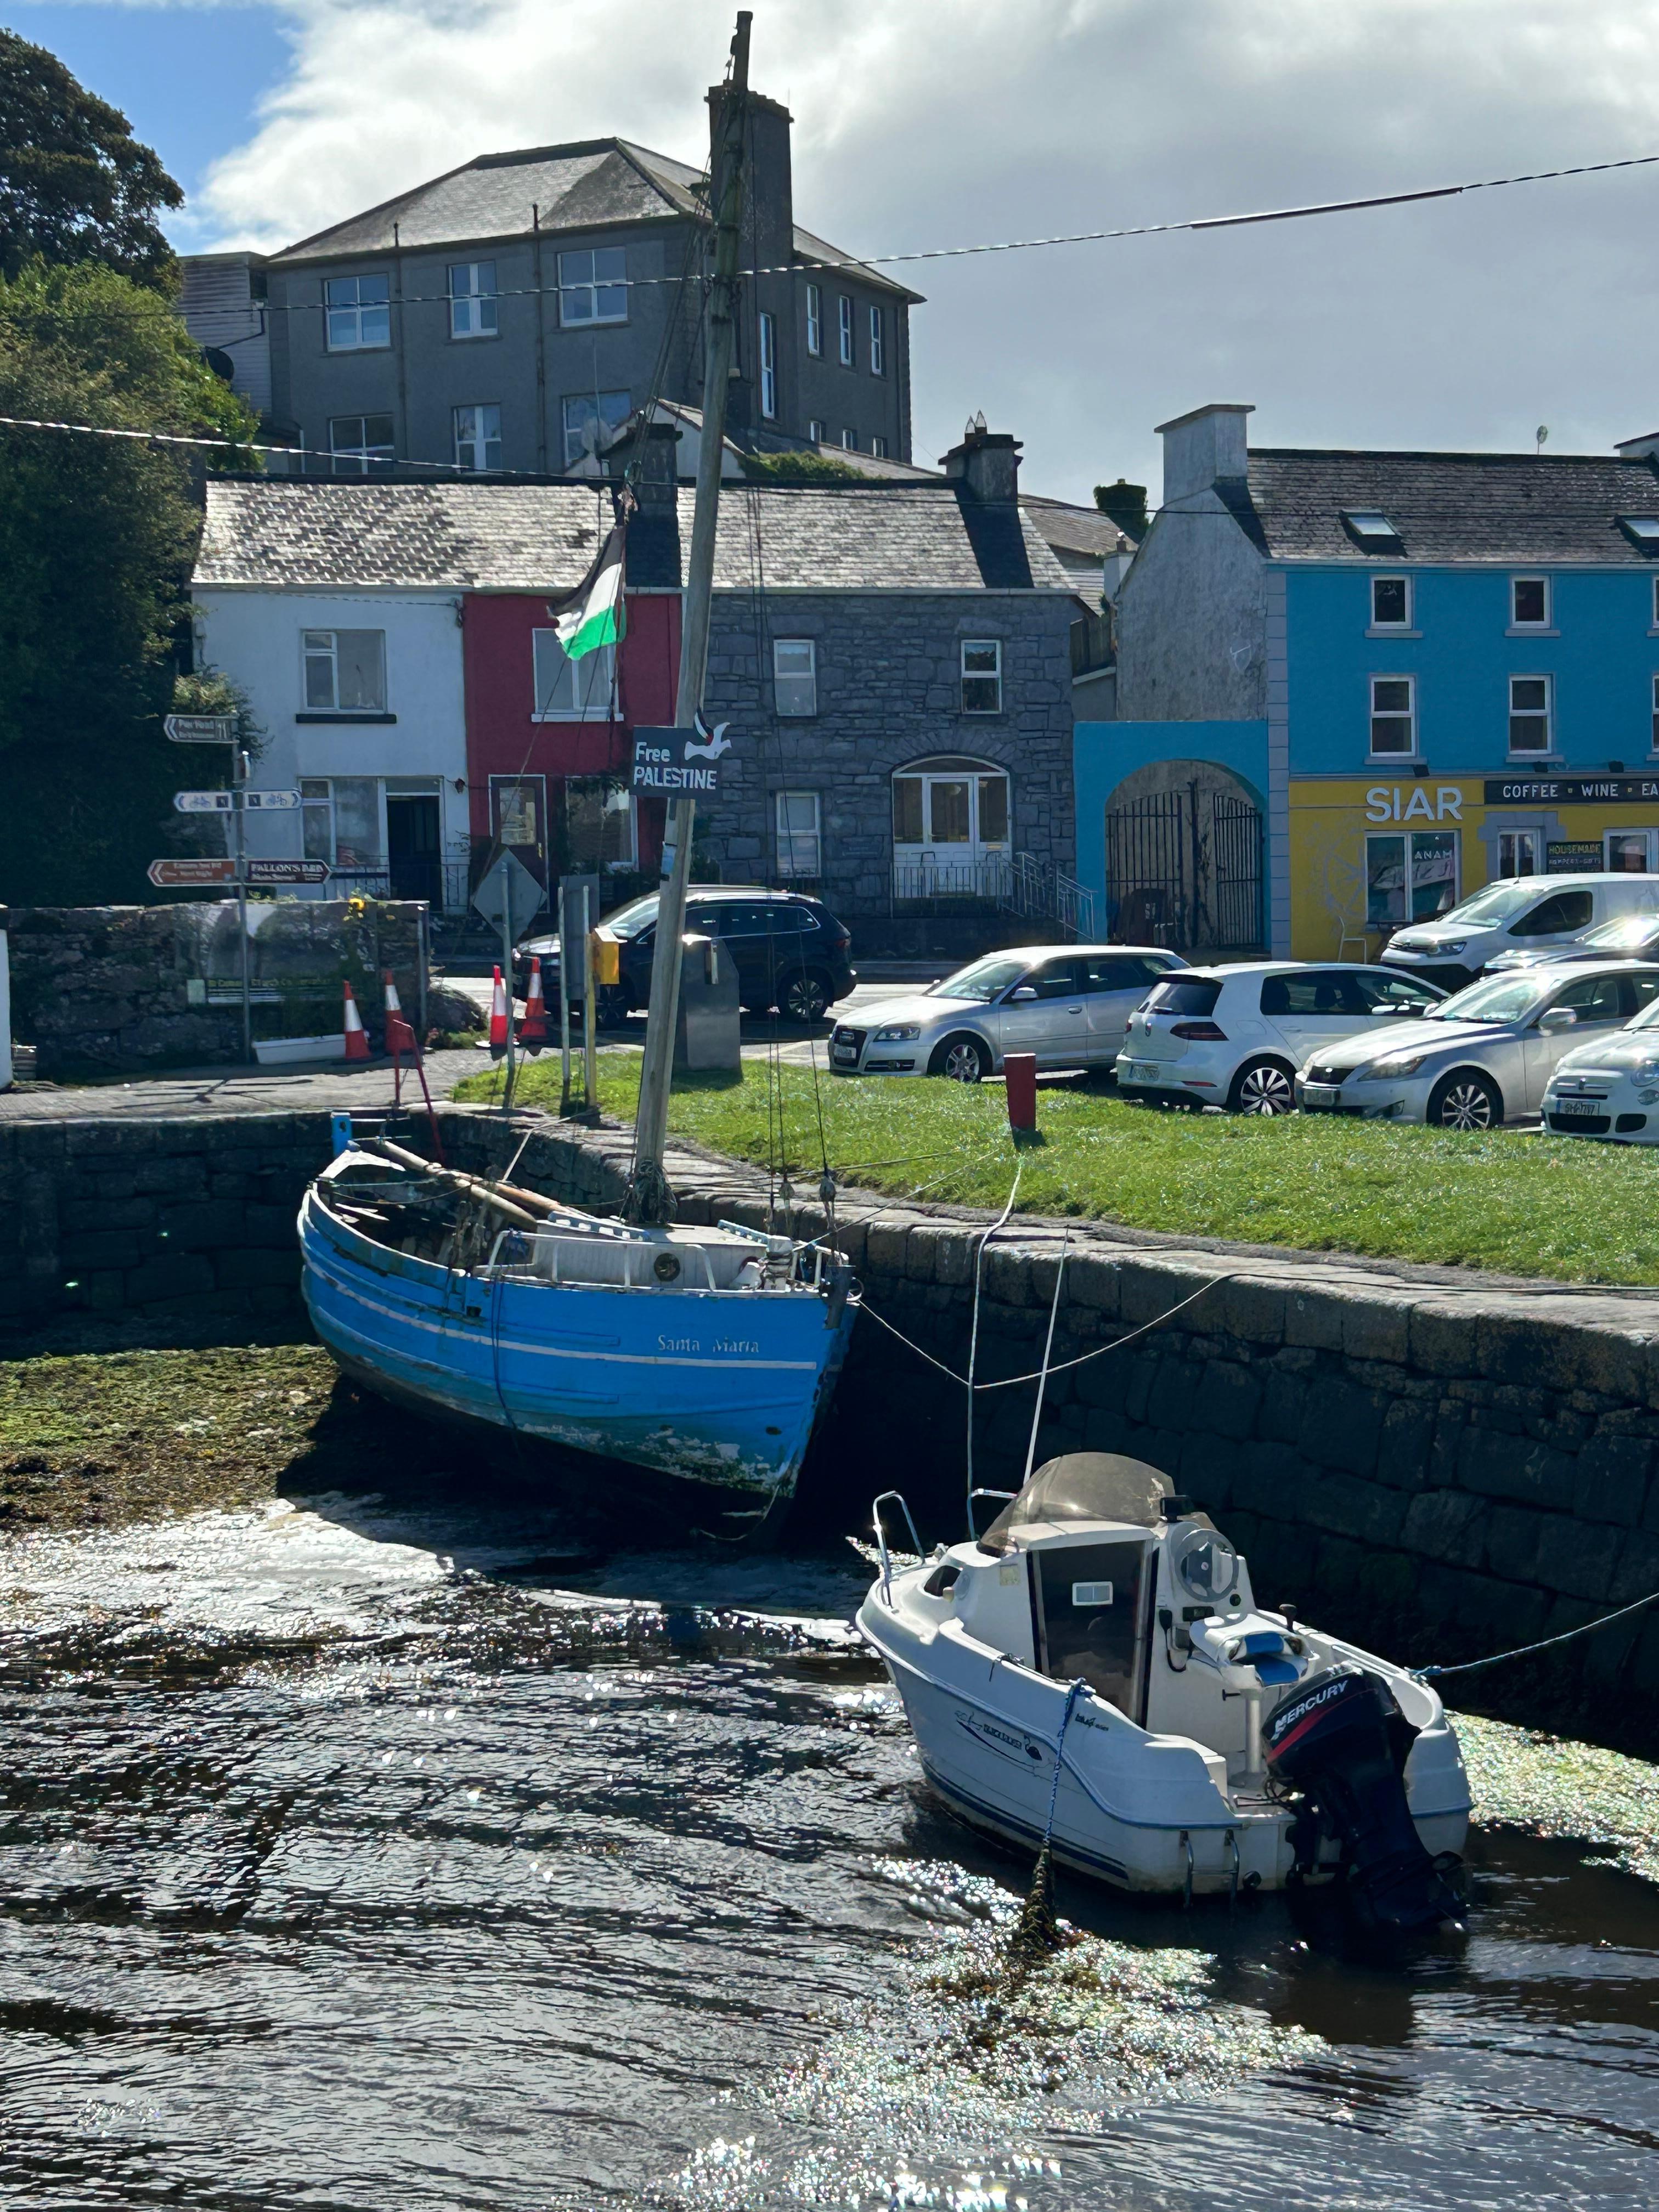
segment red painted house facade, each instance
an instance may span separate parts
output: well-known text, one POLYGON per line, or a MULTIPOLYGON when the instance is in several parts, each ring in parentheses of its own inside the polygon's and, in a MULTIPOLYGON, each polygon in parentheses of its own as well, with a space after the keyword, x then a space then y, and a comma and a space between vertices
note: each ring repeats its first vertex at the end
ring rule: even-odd
POLYGON ((634 803, 629 791, 635 726, 672 723, 679 653, 680 600, 673 591, 629 589, 625 594, 625 634, 615 653, 596 653, 569 664, 558 650, 546 592, 468 592, 462 608, 466 762, 471 832, 476 850, 499 837, 544 885, 568 870, 623 876, 656 870, 661 854, 662 802, 634 803))

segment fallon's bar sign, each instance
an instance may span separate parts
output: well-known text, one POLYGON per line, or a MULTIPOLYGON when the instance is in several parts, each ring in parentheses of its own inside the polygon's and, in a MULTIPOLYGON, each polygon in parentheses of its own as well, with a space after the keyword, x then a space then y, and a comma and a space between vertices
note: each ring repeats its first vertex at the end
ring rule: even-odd
POLYGON ((711 796, 719 792, 720 761, 732 749, 726 722, 717 724, 711 731, 699 713, 691 729, 678 726, 639 726, 635 728, 632 787, 635 791, 672 795, 711 796))
POLYGON ((1617 803, 1635 800, 1659 805, 1659 776, 1607 775, 1602 776, 1513 777, 1486 780, 1484 787, 1486 805, 1617 803))

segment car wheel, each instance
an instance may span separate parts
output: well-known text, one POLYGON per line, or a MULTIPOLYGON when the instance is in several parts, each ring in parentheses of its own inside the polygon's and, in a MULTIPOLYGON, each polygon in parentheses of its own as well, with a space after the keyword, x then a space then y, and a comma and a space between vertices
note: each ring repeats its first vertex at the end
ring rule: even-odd
POLYGON ((1293 1072, 1286 1064, 1274 1060, 1261 1059, 1247 1062, 1236 1074, 1229 1091, 1227 1103, 1231 1112, 1273 1116, 1291 1113, 1295 1108, 1293 1072))
POLYGON ((1475 1069, 1453 1070, 1436 1085, 1430 1097, 1425 1117, 1429 1126, 1468 1132, 1484 1130, 1501 1124, 1504 1119, 1503 1099, 1494 1082, 1475 1069))
POLYGON ((970 1035, 959 1035, 946 1038, 936 1049, 929 1063, 929 1073, 966 1084, 977 1084, 986 1079, 992 1073, 990 1053, 981 1042, 970 1035))
POLYGON ((828 979, 817 971, 800 970, 787 977, 780 994, 780 1009, 789 1019, 814 1025, 822 1019, 831 1001, 832 993, 828 979))

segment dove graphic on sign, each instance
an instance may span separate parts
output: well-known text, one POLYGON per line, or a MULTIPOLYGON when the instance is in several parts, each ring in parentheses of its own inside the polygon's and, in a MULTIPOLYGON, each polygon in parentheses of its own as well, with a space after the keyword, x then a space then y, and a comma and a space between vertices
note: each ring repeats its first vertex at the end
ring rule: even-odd
POLYGON ((684 757, 688 761, 695 757, 705 758, 712 762, 718 760, 725 751, 731 749, 731 741, 724 735, 730 723, 719 723, 711 732, 698 710, 694 714, 694 725, 702 743, 694 743, 688 738, 684 748, 684 757))

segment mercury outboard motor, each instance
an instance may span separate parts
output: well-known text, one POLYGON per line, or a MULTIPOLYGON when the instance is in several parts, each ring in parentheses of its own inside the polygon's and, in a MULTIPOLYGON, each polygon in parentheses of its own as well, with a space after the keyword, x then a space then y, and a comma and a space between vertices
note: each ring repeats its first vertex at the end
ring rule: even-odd
POLYGON ((1404 1717, 1383 1677, 1348 1662, 1309 1678, 1276 1709, 1263 1733, 1267 1769, 1281 1786, 1301 1796, 1301 1813, 1291 1831, 1299 1877, 1336 1876, 1364 1928, 1377 1935, 1424 1931, 1461 1917, 1460 1901, 1416 1832, 1403 1782, 1405 1764, 1418 1732, 1404 1717), (1334 1864, 1322 1848, 1329 1838, 1340 1847, 1334 1864))

